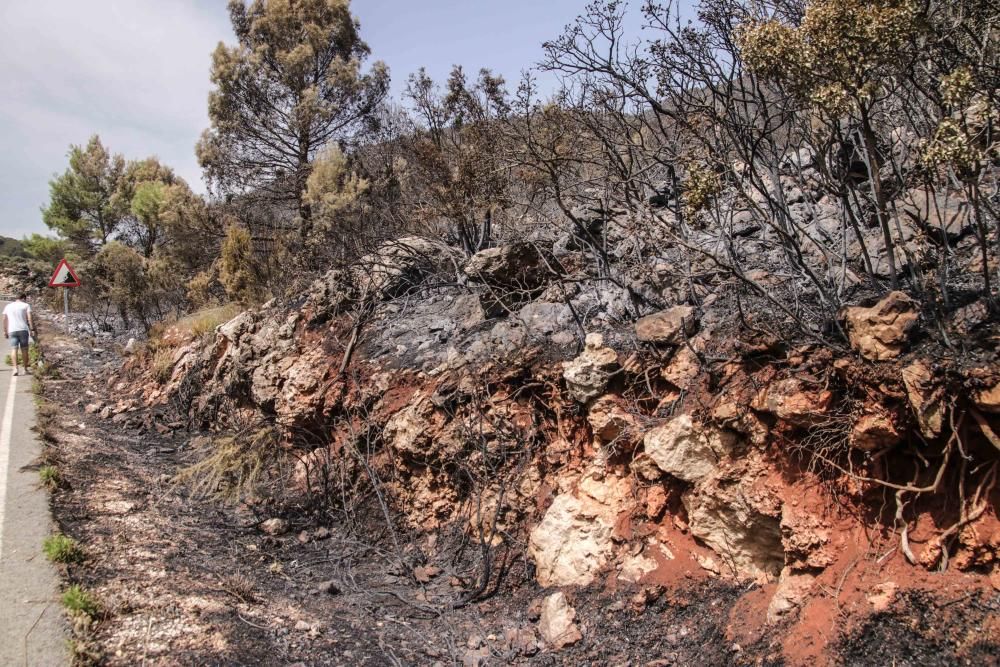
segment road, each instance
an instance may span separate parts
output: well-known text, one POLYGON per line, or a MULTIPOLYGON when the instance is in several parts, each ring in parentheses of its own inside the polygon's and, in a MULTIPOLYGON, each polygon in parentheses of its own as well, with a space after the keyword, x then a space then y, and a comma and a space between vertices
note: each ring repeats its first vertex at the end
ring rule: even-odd
POLYGON ((58 575, 42 554, 42 541, 52 531, 47 493, 39 483, 37 460, 41 453, 40 443, 32 430, 35 417, 31 377, 14 377, 11 368, 2 362, 10 347, 2 341, 4 348, 0 358, 0 665, 56 666, 69 663, 66 645, 67 632, 59 598, 58 575))

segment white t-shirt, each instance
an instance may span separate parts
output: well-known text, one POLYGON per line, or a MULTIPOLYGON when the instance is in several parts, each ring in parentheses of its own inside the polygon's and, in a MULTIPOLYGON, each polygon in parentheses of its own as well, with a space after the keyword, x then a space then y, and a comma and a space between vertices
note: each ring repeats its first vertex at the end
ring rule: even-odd
POLYGON ((31 308, 26 302, 20 301, 16 301, 8 304, 3 310, 3 314, 7 319, 7 331, 10 333, 21 331, 29 331, 29 327, 28 318, 31 313, 31 308))

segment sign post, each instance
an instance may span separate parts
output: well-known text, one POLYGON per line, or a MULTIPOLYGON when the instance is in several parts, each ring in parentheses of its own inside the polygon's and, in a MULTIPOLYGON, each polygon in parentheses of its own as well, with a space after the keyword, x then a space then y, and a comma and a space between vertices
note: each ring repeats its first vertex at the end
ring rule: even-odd
POLYGON ((69 331, 69 300, 68 296, 70 288, 81 286, 81 282, 65 258, 63 258, 57 266, 49 282, 49 287, 59 287, 63 288, 64 315, 64 326, 68 334, 69 331))

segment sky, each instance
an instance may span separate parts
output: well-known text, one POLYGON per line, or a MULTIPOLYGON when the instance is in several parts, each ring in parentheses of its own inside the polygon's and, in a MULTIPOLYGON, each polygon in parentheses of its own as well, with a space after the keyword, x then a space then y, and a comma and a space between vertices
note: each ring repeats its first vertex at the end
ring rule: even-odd
MULTIPOLYGON (((175 169, 196 191, 203 191, 201 172, 194 155, 194 144, 207 125, 210 55, 219 41, 235 42, 223 0, 0 0, 0 235, 20 238, 33 232, 46 233, 39 211, 48 201, 48 180, 66 169, 69 146, 83 144, 96 133, 110 150, 132 160, 154 155, 175 169)), ((353 0, 351 9, 361 22, 361 34, 372 50, 372 58, 387 62, 393 78, 393 95, 399 99, 408 75, 424 65, 435 80, 444 81, 453 64, 462 64, 471 75, 488 66, 514 83, 522 70, 542 57, 541 43, 557 36, 582 10, 588 0, 353 0)))

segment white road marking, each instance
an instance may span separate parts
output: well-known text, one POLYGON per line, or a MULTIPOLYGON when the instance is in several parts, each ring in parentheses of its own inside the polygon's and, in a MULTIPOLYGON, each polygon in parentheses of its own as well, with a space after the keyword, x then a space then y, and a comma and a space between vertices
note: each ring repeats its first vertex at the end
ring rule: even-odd
POLYGON ((17 377, 12 374, 10 384, 2 418, 0 422, 0 558, 3 553, 3 529, 6 498, 7 482, 10 448, 17 377))

